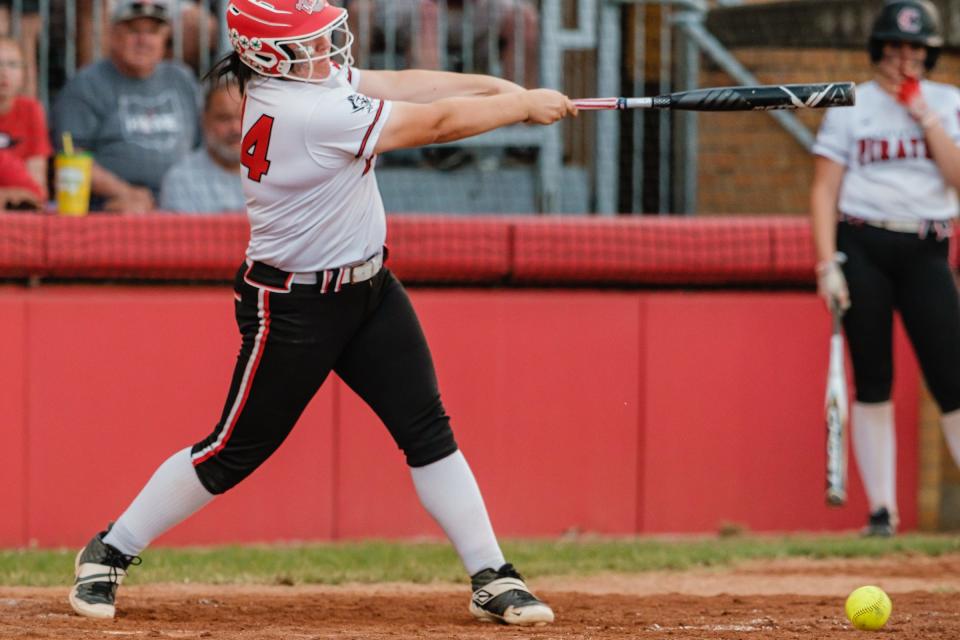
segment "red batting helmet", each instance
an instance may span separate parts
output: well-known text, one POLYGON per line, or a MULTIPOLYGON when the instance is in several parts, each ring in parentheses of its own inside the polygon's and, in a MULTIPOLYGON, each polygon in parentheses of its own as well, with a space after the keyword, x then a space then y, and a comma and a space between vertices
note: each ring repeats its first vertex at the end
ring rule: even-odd
POLYGON ((303 77, 291 74, 295 64, 308 64, 312 67, 315 62, 340 58, 338 64, 341 69, 352 65, 351 46, 354 38, 347 25, 348 14, 345 9, 331 5, 327 0, 230 0, 225 13, 230 41, 242 62, 261 75, 272 77, 283 77, 307 81, 321 81, 327 78, 312 78, 312 72, 303 77), (317 56, 309 43, 325 35, 331 42, 330 51, 317 56))

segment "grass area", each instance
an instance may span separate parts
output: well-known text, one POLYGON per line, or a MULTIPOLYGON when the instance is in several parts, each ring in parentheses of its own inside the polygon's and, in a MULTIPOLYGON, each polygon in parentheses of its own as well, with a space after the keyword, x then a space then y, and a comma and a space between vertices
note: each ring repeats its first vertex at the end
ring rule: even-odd
MULTIPOLYGON (((143 564, 132 572, 128 583, 181 582, 268 584, 325 584, 406 581, 423 583, 437 581, 464 581, 461 565, 449 545, 438 543, 355 542, 351 543, 269 546, 234 546, 180 549, 160 548, 148 550, 143 564)), ((736 535, 727 537, 662 539, 658 538, 507 541, 503 546, 508 559, 524 572, 536 576, 612 572, 629 573, 656 570, 680 570, 693 567, 722 566, 742 560, 797 557, 830 558, 875 557, 894 554, 933 556, 960 552, 960 537, 939 535, 902 535, 890 540, 862 539, 852 536, 766 536, 736 535)), ((71 580, 76 550, 0 550, 0 586, 60 586, 71 580)))

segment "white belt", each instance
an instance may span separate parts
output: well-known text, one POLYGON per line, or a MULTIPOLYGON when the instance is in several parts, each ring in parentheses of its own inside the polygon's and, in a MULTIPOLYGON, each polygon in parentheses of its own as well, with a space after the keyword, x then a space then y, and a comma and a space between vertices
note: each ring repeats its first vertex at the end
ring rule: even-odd
POLYGON ((892 220, 877 220, 863 219, 864 224, 871 226, 891 231, 910 233, 919 233, 922 228, 929 223, 922 221, 892 220))
MULTIPOLYGON (((383 254, 382 251, 363 263, 321 271, 319 277, 323 277, 328 281, 339 281, 339 284, 352 284, 366 281, 372 279, 383 267, 383 254)), ((317 272, 293 273, 293 283, 297 284, 314 285, 319 281, 317 272)))
POLYGON ((949 237, 952 232, 952 219, 942 220, 877 220, 842 214, 841 218, 851 224, 865 224, 873 227, 895 232, 917 234, 923 238, 933 229, 938 238, 942 236, 949 237))

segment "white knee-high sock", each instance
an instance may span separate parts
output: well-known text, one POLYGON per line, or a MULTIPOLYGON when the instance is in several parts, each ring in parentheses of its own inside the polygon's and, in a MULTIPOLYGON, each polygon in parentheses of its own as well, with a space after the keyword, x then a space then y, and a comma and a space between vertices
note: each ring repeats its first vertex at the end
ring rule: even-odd
POLYGON ((122 515, 118 519, 104 541, 125 554, 137 555, 159 536, 209 503, 215 496, 206 490, 200 482, 192 463, 190 447, 173 455, 161 465, 122 515))
POLYGON ((492 528, 479 488, 468 464, 461 452, 457 452, 443 459, 425 466, 410 469, 414 484, 421 503, 442 528, 452 543, 468 573, 472 575, 486 568, 497 569, 504 564, 504 558, 492 528))
POLYGON ((854 452, 869 503, 871 513, 885 506, 895 521, 898 513, 896 498, 896 441, 892 400, 881 403, 873 403, 867 404, 855 402, 851 411, 854 452))
POLYGON ((941 423, 945 439, 953 459, 956 465, 960 467, 960 410, 956 410, 941 416, 941 423))

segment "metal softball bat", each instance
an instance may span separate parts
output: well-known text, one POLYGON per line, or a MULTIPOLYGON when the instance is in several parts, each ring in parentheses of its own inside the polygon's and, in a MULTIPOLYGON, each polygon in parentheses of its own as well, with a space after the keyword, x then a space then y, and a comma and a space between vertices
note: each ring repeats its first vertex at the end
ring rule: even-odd
POLYGON ((848 399, 844 360, 845 347, 841 326, 842 312, 835 301, 831 306, 833 325, 830 343, 828 372, 825 399, 826 447, 826 501, 828 505, 837 506, 845 504, 847 500, 848 452, 848 399))
POLYGON ((647 97, 591 98, 572 100, 578 108, 584 110, 665 109, 703 111, 739 111, 823 108, 850 106, 855 105, 855 85, 851 82, 772 85, 706 88, 647 97))

